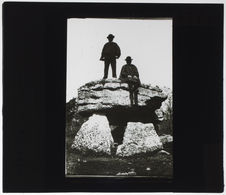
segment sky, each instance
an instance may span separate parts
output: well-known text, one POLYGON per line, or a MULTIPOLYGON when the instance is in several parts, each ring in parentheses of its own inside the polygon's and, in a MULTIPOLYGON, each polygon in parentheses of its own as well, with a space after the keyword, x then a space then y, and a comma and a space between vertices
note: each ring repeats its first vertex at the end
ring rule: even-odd
MULTIPOLYGON (((117 61, 117 77, 119 76, 122 66, 126 64, 125 59, 127 56, 131 56, 133 60, 132 62, 138 69, 140 77, 141 83, 154 85, 158 85, 160 87, 168 87, 172 89, 172 19, 168 18, 156 19, 147 19, 143 20, 139 19, 86 19, 72 18, 67 21, 67 96, 66 100, 67 102, 74 97, 77 97, 77 89, 81 86, 91 81, 102 79, 104 72, 104 62, 99 60, 103 46, 108 41, 107 38, 108 34, 113 34, 115 37, 113 41, 117 43, 121 50, 121 56, 117 61)), ((108 78, 112 78, 111 66, 109 68, 108 78)))

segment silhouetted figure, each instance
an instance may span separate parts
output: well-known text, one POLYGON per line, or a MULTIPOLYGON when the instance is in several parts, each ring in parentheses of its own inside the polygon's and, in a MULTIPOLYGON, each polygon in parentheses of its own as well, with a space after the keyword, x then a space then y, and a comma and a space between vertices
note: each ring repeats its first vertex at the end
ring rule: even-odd
POLYGON ((129 56, 125 59, 127 63, 127 64, 122 67, 120 75, 120 79, 123 83, 124 82, 128 83, 129 88, 130 96, 131 105, 138 105, 138 87, 140 86, 140 82, 139 75, 138 71, 135 65, 131 64, 132 60, 130 56, 129 56))
POLYGON ((117 43, 113 42, 114 36, 115 35, 109 34, 108 37, 107 36, 109 42, 105 44, 102 50, 101 56, 100 60, 104 61, 104 66, 105 64, 104 71, 104 75, 103 79, 106 79, 108 76, 108 72, 109 66, 111 63, 112 71, 112 75, 115 79, 117 77, 116 74, 116 59, 118 59, 120 57, 121 53, 119 46, 118 47, 117 43))

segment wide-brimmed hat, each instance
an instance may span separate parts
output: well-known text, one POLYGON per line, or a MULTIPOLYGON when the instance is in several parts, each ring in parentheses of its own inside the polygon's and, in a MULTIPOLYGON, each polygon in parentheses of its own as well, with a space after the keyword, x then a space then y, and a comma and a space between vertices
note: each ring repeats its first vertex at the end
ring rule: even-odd
POLYGON ((110 34, 106 37, 109 38, 114 38, 114 35, 112 34, 110 34))
POLYGON ((127 56, 125 60, 127 61, 128 60, 134 60, 129 56, 127 56))

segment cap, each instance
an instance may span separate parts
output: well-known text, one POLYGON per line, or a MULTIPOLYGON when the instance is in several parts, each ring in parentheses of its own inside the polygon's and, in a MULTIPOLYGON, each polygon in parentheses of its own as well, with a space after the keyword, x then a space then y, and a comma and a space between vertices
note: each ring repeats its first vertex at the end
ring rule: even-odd
POLYGON ((129 56, 127 56, 125 60, 128 61, 126 60, 131 60, 133 59, 129 56))
POLYGON ((106 37, 109 38, 114 38, 114 35, 110 34, 106 37))

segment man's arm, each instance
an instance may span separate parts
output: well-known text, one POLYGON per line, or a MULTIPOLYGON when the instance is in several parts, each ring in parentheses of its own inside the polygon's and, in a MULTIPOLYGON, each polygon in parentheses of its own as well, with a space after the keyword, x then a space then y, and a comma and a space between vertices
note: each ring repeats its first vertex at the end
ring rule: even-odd
POLYGON ((136 67, 135 65, 134 67, 135 77, 136 75, 139 79, 139 73, 137 68, 136 67))
POLYGON ((121 55, 121 52, 120 47, 116 44, 118 43, 115 43, 116 49, 116 56, 118 59, 121 55))
POLYGON ((102 50, 100 60, 104 60, 105 52, 106 44, 105 44, 102 50))
POLYGON ((139 74, 138 70, 134 64, 134 76, 133 77, 140 86, 141 83, 139 78, 139 74))
POLYGON ((121 70, 120 76, 119 79, 125 79, 126 77, 125 67, 123 66, 121 70))

